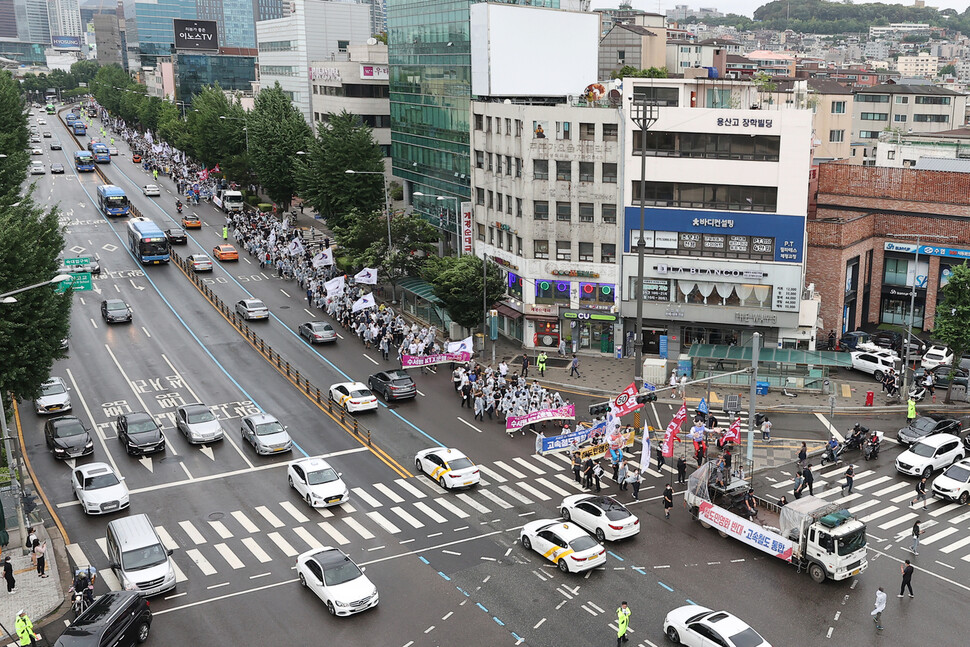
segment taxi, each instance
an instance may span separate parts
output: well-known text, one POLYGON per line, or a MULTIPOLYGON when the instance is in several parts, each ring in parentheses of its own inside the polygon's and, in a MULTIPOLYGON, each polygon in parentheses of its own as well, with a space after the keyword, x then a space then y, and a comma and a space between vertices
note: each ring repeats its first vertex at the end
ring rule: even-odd
POLYGON ((480 482, 480 470, 469 458, 457 449, 449 448, 434 447, 420 451, 415 456, 415 466, 417 471, 425 473, 437 482, 443 488, 448 489, 474 486, 480 482))
POLYGON ((239 260, 238 252, 232 245, 224 244, 214 246, 212 254, 217 260, 222 261, 239 260))
POLYGON ((520 542, 525 549, 534 551, 556 564, 560 571, 576 573, 586 571, 603 565, 606 561, 606 549, 576 524, 554 519, 546 519, 533 521, 524 525, 520 533, 520 542))
POLYGON ((182 217, 182 224, 183 228, 188 229, 201 229, 202 225, 201 221, 197 215, 193 214, 184 214, 182 217))
POLYGON ((345 409, 348 412, 354 412, 372 410, 378 409, 378 402, 377 398, 363 383, 357 382, 346 382, 332 385, 329 391, 329 399, 345 409))
POLYGON ((132 162, 135 163, 141 163, 142 161, 142 157, 140 154, 136 153, 132 155, 132 162))

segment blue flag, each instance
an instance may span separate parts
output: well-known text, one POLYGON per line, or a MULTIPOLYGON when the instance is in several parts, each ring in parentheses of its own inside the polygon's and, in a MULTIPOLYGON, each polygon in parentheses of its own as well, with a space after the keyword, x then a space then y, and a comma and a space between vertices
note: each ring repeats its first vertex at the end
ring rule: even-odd
POLYGON ((705 398, 702 398, 699 403, 697 409, 700 413, 709 414, 709 408, 705 398))

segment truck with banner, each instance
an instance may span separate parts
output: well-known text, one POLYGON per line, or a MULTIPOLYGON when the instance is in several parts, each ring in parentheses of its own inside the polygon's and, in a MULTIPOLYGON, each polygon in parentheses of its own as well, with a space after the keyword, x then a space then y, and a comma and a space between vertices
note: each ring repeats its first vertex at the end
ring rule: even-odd
POLYGON ((235 212, 242 212, 244 205, 244 198, 242 193, 237 190, 220 189, 213 195, 212 202, 226 213, 235 212))
POLYGON ((804 496, 781 507, 753 496, 757 515, 751 516, 744 501, 749 489, 747 481, 736 479, 724 486, 712 460, 703 465, 689 477, 685 500, 692 515, 706 528, 715 528, 722 537, 730 537, 798 567, 799 572, 806 571, 819 584, 827 579, 842 580, 858 575, 867 569, 867 533, 865 524, 839 505, 811 496, 804 496))

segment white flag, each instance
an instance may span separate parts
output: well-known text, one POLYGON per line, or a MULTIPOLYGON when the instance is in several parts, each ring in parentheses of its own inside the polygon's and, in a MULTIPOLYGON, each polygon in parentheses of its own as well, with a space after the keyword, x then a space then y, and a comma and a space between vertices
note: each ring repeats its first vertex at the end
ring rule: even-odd
POLYGON ((454 342, 449 342, 447 346, 447 351, 450 353, 463 352, 461 351, 473 353, 473 344, 472 337, 470 336, 462 340, 454 342))
POLYGON ((287 249, 290 255, 295 256, 301 255, 304 253, 305 249, 302 242, 299 238, 294 238, 289 244, 287 249))
POLYGON ((335 297, 340 296, 344 293, 345 285, 345 276, 343 275, 326 282, 325 282, 324 286, 327 292, 327 297, 335 297))
POLYGON ((333 253, 331 249, 322 249, 312 258, 312 264, 314 268, 319 268, 334 265, 333 257, 333 253))
POLYGON ((366 267, 355 275, 354 278, 356 283, 377 285, 377 268, 368 268, 366 267))
POLYGON ((366 309, 374 307, 375 303, 374 297, 372 293, 368 293, 353 303, 352 312, 357 312, 366 309))
POLYGON ((271 232, 267 240, 267 248, 272 249, 275 245, 277 237, 275 229, 271 231, 271 232))

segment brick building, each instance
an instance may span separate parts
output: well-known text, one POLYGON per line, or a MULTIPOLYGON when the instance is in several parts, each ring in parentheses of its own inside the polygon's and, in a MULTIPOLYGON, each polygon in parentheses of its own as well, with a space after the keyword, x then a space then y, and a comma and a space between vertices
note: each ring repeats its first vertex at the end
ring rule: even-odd
POLYGON ((909 320, 911 288, 916 285, 914 328, 932 331, 936 303, 949 275, 949 268, 970 258, 970 173, 919 170, 908 168, 863 167, 836 162, 819 165, 816 214, 807 221, 808 252, 805 283, 814 283, 822 298, 821 317, 826 330, 846 331, 860 328, 871 329, 881 324, 904 326, 909 320), (924 238, 920 243, 917 263, 917 235, 950 236, 947 240, 924 238))

